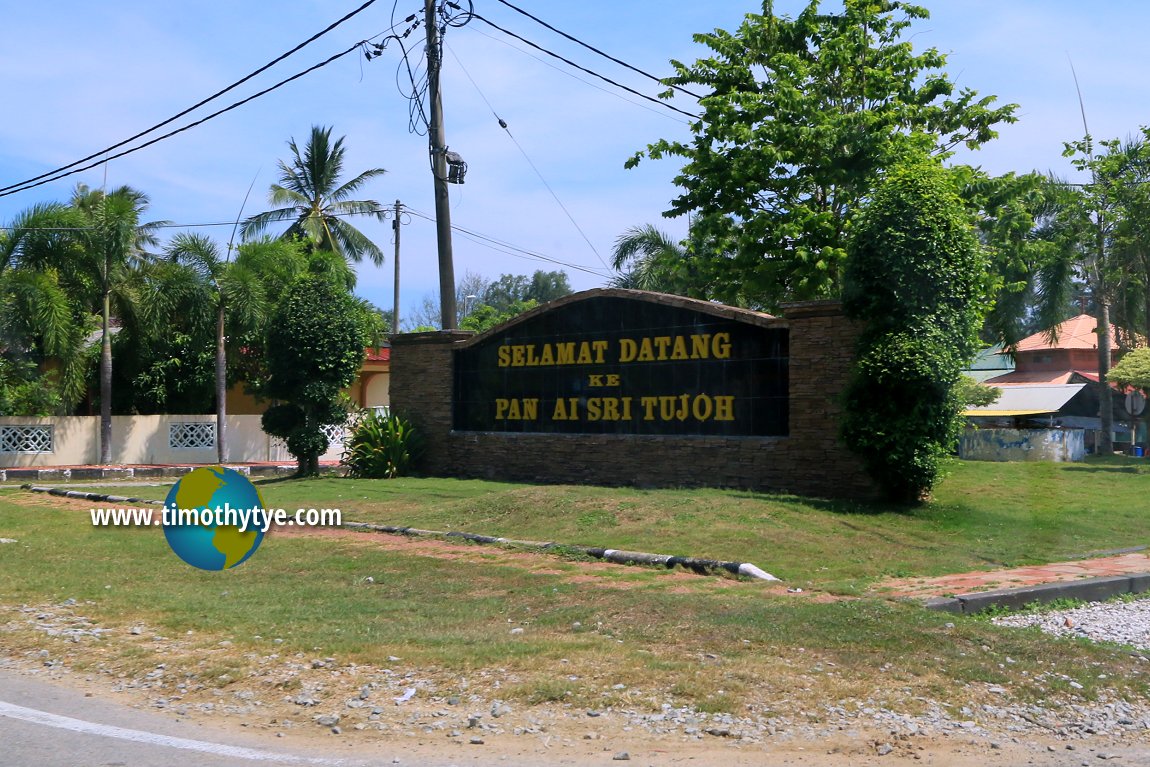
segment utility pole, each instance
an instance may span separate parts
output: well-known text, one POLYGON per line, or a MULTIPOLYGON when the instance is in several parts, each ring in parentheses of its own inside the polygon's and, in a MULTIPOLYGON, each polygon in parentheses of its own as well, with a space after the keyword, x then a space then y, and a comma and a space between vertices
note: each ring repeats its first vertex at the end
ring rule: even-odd
POLYGON ((400 306, 400 230, 401 203, 397 198, 394 208, 393 230, 394 234, 394 292, 392 334, 399 334, 400 306))
POLYGON ((425 25, 427 37, 427 57, 429 108, 429 127, 428 134, 434 181, 441 306, 441 325, 443 330, 455 329, 457 325, 449 198, 447 180, 446 142, 443 121, 440 86, 441 53, 436 15, 436 0, 425 0, 425 25))

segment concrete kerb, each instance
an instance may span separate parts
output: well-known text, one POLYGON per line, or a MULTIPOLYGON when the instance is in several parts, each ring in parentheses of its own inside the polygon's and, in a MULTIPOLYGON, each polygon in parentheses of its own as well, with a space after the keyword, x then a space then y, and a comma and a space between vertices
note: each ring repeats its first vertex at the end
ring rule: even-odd
MULTIPOLYGON (((179 478, 202 465, 167 465, 162 466, 107 467, 93 466, 62 468, 28 468, 24 467, 0 469, 0 482, 21 481, 124 480, 166 478, 179 478)), ((246 476, 287 476, 295 473, 297 467, 293 464, 223 464, 246 476)), ((336 468, 321 466, 321 474, 336 468)))
POLYGON ((929 609, 957 614, 971 615, 996 607, 1011 609, 1019 609, 1034 603, 1044 604, 1063 599, 1070 599, 1090 602, 1101 601, 1125 594, 1139 594, 1150 591, 1150 573, 1144 574, 1099 577, 959 595, 954 597, 941 597, 928 600, 924 605, 929 609))

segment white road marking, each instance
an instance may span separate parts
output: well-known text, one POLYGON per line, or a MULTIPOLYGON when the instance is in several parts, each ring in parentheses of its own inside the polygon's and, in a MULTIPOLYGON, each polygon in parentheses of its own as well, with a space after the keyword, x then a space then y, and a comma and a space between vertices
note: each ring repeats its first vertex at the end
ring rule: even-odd
POLYGON ((231 757, 257 761, 299 764, 340 765, 341 761, 294 756, 254 749, 170 736, 91 722, 46 712, 0 701, 0 715, 36 724, 87 734, 113 738, 171 748, 198 751, 220 756, 231 757))

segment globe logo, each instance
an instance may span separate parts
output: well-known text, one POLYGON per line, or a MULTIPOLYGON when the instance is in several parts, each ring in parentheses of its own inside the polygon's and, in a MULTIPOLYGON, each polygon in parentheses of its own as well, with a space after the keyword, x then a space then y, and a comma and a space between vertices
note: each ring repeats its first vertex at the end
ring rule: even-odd
POLYGON ((216 571, 230 569, 244 562, 259 548, 264 536, 265 506, 257 488, 242 474, 230 468, 215 466, 197 468, 181 478, 171 489, 165 499, 164 535, 172 551, 186 563, 199 569, 216 571))

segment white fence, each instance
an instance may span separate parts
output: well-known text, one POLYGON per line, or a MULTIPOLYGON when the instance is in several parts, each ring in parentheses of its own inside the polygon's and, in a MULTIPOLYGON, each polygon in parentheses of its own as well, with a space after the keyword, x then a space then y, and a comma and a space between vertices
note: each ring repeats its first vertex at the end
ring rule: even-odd
MULTIPOLYGON (((212 464, 217 462, 214 415, 159 415, 155 416, 112 416, 111 463, 119 465, 155 464, 212 464)), ((22 417, 0 417, 0 468, 94 465, 99 461, 100 420, 98 416, 40 418, 22 417)), ((259 415, 227 416, 227 459, 231 462, 274 462, 291 463, 293 459, 281 441, 264 433, 261 428, 259 415)), ((329 448, 320 460, 339 460, 346 431, 341 427, 325 427, 330 441, 329 448)))

